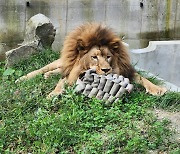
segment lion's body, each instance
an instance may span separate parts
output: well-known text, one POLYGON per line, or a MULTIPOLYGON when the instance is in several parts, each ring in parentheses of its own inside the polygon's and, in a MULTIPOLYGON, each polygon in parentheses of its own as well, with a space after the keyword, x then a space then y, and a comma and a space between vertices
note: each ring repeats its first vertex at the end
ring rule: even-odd
POLYGON ((76 29, 69 34, 65 39, 63 48, 61 52, 61 57, 57 60, 46 66, 40 69, 30 73, 25 76, 21 77, 20 80, 24 79, 28 79, 40 73, 45 73, 45 77, 47 77, 51 74, 56 73, 61 73, 64 79, 60 80, 55 89, 49 96, 61 94, 63 90, 64 82, 66 82, 70 85, 76 81, 80 74, 87 70, 91 68, 95 69, 97 74, 102 74, 115 73, 119 75, 123 75, 131 80, 135 79, 136 81, 144 86, 148 92, 155 95, 159 94, 163 94, 166 90, 151 83, 151 82, 137 74, 134 69, 130 63, 130 59, 127 51, 125 47, 118 36, 113 33, 110 29, 104 26, 97 24, 92 24, 88 23, 81 26, 76 29))

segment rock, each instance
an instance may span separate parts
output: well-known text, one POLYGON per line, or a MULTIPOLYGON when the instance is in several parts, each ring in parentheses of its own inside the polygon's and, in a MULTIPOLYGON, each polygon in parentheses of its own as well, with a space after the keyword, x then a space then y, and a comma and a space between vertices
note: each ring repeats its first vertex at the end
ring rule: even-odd
POLYGON ((44 48, 51 48, 51 46, 55 38, 56 31, 54 28, 54 27, 49 18, 48 18, 42 14, 37 14, 29 19, 28 23, 27 21, 25 36, 24 40, 22 44, 20 44, 20 47, 10 50, 6 52, 6 66, 11 66, 15 64, 24 59, 26 59, 33 54, 38 52, 44 48))
POLYGON ((25 44, 27 45, 21 45, 20 47, 10 50, 6 52, 6 66, 11 66, 19 62, 20 60, 25 59, 26 59, 31 55, 35 53, 39 52, 38 47, 38 43, 36 40, 36 42, 25 44))
POLYGON ((30 18, 28 22, 27 22, 25 35, 24 42, 21 44, 24 45, 38 40, 40 44, 44 47, 51 47, 52 44, 55 38, 56 30, 55 31, 54 27, 49 18, 42 14, 38 14, 30 18))
POLYGON ((4 46, 1 42, 0 47, 0 61, 6 60, 5 59, 5 51, 4 46))
POLYGON ((79 93, 81 93, 90 98, 95 97, 98 99, 100 99, 104 100, 106 105, 108 105, 112 104, 115 100, 117 101, 126 91, 131 92, 133 88, 133 86, 130 82, 128 78, 125 78, 121 75, 113 74, 103 75, 99 75, 95 73, 95 70, 89 69, 79 77, 76 83, 76 86, 75 91, 79 93), (119 82, 117 82, 117 79, 119 79, 119 82))

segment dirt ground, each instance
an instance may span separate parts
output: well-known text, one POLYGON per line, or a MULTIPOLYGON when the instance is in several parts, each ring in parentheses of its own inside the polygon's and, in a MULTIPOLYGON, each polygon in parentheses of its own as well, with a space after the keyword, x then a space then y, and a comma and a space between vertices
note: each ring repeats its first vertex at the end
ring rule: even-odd
POLYGON ((155 109, 154 112, 158 119, 160 120, 167 119, 171 122, 170 124, 170 128, 176 131, 175 136, 174 134, 173 138, 180 143, 180 112, 170 112, 158 109, 155 109))

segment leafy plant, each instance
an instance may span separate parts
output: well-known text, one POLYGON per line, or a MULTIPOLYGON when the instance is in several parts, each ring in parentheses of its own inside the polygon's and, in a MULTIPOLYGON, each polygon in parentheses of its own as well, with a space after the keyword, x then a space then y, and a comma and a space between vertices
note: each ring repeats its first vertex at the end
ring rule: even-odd
POLYGON ((3 76, 8 76, 12 75, 15 71, 15 70, 11 68, 7 68, 3 73, 3 76))

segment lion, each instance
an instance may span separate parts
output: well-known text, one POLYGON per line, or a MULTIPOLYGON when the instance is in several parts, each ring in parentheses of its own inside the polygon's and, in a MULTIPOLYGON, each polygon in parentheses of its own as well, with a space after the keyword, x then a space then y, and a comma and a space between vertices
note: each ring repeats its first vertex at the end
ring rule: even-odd
POLYGON ((139 74, 137 72, 133 67, 130 62, 130 58, 128 54, 127 50, 121 39, 109 28, 101 24, 93 23, 88 23, 80 26, 68 34, 64 42, 63 48, 61 52, 61 57, 57 60, 39 69, 29 73, 27 75, 20 77, 17 81, 27 80, 39 74, 44 74, 44 78, 48 78, 50 75, 59 73, 62 75, 62 79, 60 79, 54 90, 47 96, 50 97, 62 94, 64 89, 64 84, 73 85, 82 73, 89 69, 95 69, 97 74, 105 74, 114 73, 125 77, 130 79, 130 81, 134 81, 139 84, 140 84, 145 88, 147 92, 153 95, 163 95, 167 91, 166 88, 161 87, 154 84, 139 74))

